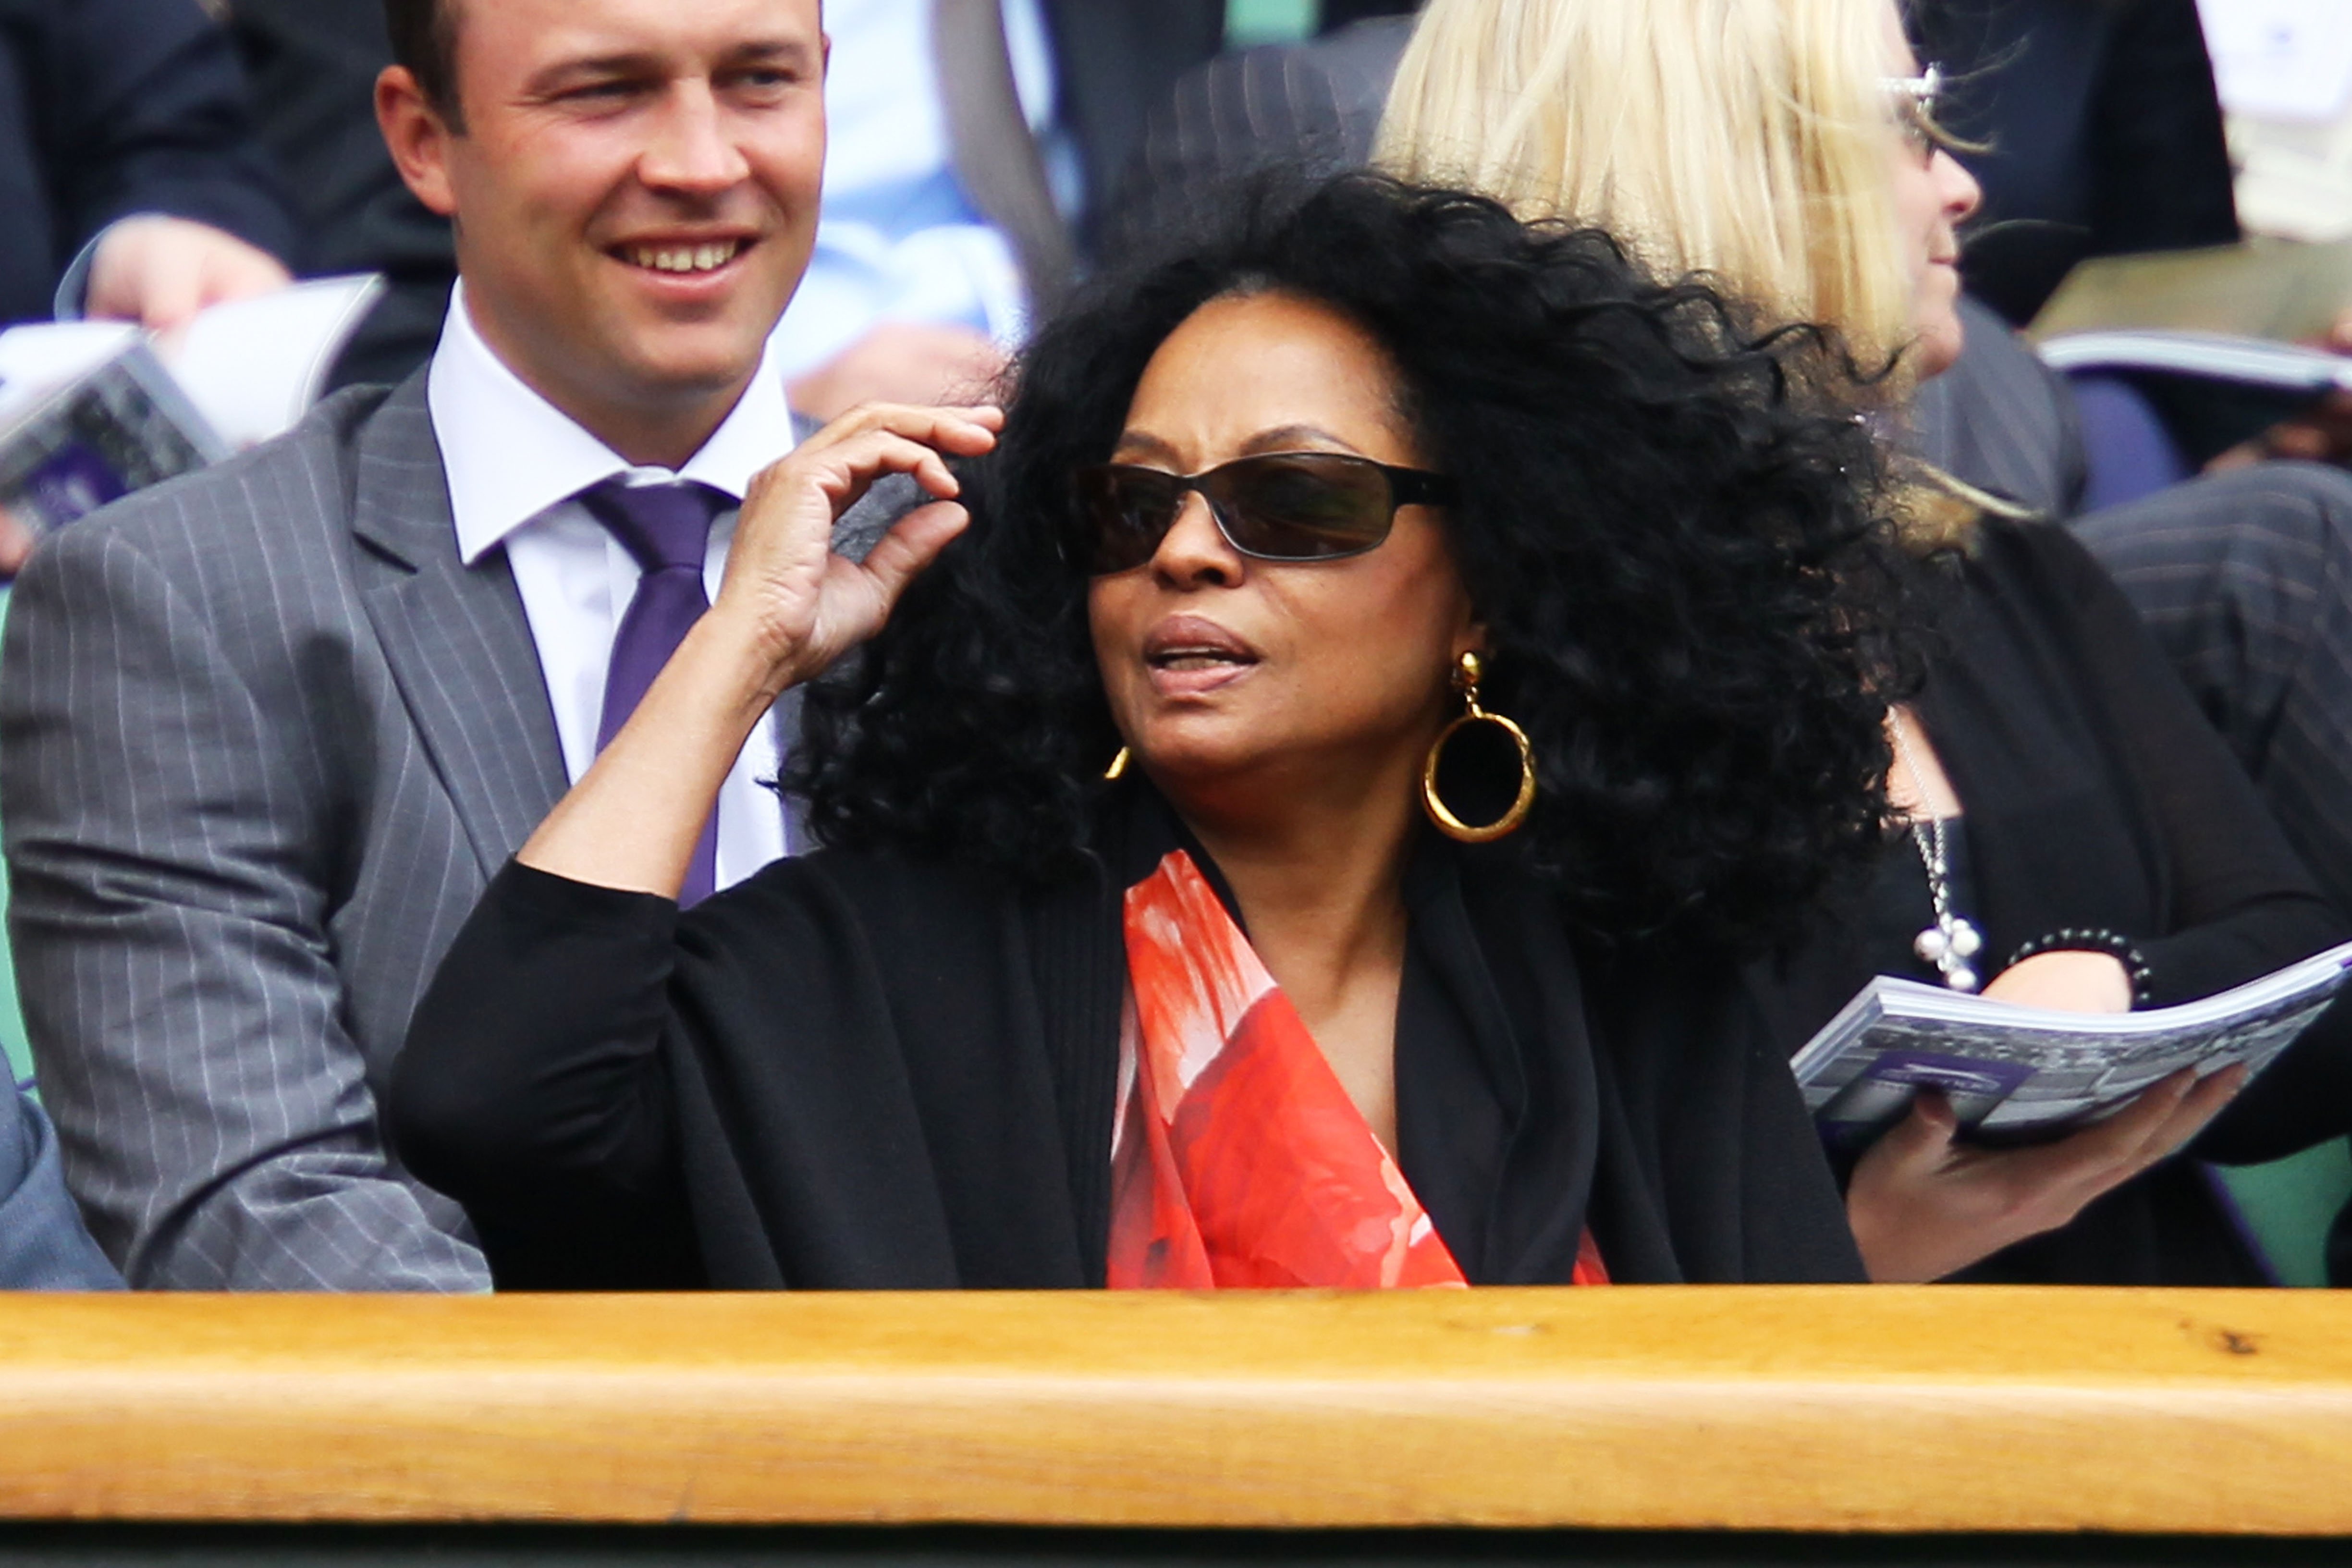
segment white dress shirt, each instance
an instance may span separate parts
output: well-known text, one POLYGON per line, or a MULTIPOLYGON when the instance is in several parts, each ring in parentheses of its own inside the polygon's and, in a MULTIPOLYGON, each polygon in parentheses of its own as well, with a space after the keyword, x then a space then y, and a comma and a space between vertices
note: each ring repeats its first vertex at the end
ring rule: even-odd
MULTIPOLYGON (((461 284, 453 298, 443 336, 428 372, 428 406, 448 482, 460 557, 468 566, 503 544, 538 652, 568 776, 576 784, 593 760, 610 652, 641 573, 634 558, 574 498, 588 488, 622 474, 632 483, 701 482, 740 501, 755 474, 791 450, 794 440, 781 376, 765 362, 730 415, 680 470, 634 467, 528 386, 497 357, 472 325, 461 284)), ((720 788, 715 880, 721 889, 742 879, 790 849, 781 799, 761 781, 775 778, 782 760, 772 719, 757 728, 720 788)), ((706 589, 716 599, 738 515, 730 508, 711 527, 705 569, 706 589)))
MULTIPOLYGON (((1025 334, 1026 296, 1011 246, 971 204, 955 175, 934 58, 931 0, 825 0, 824 22, 831 47, 825 89, 828 135, 820 226, 811 263, 771 342, 771 361, 790 379, 824 363, 886 321, 971 326, 1013 346, 1025 334)), ((1053 129, 1057 106, 1055 62, 1040 0, 1002 0, 1003 25, 1017 94, 1044 150, 1058 203, 1073 211, 1081 194, 1076 148, 1053 129)))

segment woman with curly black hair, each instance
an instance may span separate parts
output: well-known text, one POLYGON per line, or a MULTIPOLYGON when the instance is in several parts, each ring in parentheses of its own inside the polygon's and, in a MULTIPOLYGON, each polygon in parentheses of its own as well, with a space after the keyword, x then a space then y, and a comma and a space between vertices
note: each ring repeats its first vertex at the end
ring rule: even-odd
POLYGON ((609 749, 488 890, 420 1009, 393 1089, 393 1130, 410 1169, 467 1205, 501 1286, 982 1287, 1846 1279, 1860 1268, 1819 1144, 1737 970, 1835 876, 1867 865, 1880 840, 1891 586, 1869 434, 1813 406, 1836 365, 1810 333, 1757 337, 1706 287, 1654 282, 1600 233, 1521 226, 1489 200, 1351 176, 1297 198, 1260 194, 1225 236, 1097 286, 1033 343, 1002 426, 993 410, 868 409, 803 445, 747 501, 723 591, 609 749), (677 896, 720 777, 771 703, 871 635, 870 646, 806 690, 808 744, 795 774, 825 847, 679 913, 677 896), (881 473, 908 472, 932 494, 858 565, 827 549, 834 517, 881 473))

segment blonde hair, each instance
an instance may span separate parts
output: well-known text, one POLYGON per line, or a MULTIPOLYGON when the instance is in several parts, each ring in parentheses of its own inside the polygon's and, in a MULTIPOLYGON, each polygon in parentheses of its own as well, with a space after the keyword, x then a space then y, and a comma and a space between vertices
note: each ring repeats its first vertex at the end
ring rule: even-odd
POLYGON ((1882 0, 1429 0, 1400 65, 1376 143, 1375 162, 1407 181, 1478 189, 1502 200, 1524 219, 1557 217, 1601 226, 1659 272, 1705 271, 1775 318, 1819 322, 1838 331, 1863 363, 1890 361, 1911 338, 1911 282, 1897 237, 1887 158, 1895 126, 1884 82, 1890 73, 1882 0))

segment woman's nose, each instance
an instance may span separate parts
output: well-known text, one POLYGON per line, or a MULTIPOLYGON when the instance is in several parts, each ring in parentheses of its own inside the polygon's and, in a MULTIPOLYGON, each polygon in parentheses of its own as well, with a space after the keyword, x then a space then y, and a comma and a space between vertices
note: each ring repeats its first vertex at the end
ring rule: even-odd
POLYGON ((1957 224, 1977 210, 1981 201, 1981 187, 1971 173, 1948 152, 1939 148, 1934 153, 1934 169, 1944 212, 1957 224))
POLYGON ((1213 583, 1229 586, 1239 582, 1244 571, 1244 559, 1221 531, 1206 499, 1195 491, 1182 496, 1177 516, 1151 560, 1152 571, 1164 580, 1187 587, 1213 583))

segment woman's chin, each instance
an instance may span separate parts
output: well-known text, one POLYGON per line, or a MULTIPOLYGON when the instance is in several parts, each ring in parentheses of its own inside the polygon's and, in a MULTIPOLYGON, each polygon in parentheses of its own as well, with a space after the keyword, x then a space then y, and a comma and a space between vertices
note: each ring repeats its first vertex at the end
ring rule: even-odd
POLYGON ((1274 744, 1255 726, 1236 722, 1229 716, 1193 713, 1165 716, 1142 729, 1134 748, 1137 760, 1160 786, 1171 794, 1196 792, 1217 793, 1233 782, 1261 775, 1268 764, 1279 760, 1280 746, 1274 744))
POLYGON ((1931 307, 1921 310, 1916 316, 1912 360, 1918 381, 1925 382, 1948 370, 1958 361, 1965 345, 1965 329, 1957 310, 1958 280, 1955 272, 1944 295, 1931 307))

